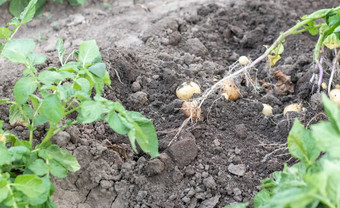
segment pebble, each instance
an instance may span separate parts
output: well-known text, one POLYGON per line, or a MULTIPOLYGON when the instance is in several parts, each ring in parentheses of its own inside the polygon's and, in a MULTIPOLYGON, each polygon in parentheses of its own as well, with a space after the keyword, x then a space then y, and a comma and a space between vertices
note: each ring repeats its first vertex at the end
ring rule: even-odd
POLYGON ((58 133, 51 138, 52 143, 56 144, 62 147, 67 145, 71 138, 70 134, 64 131, 62 131, 58 133))
POLYGON ((231 163, 228 167, 228 171, 233 174, 239 176, 243 176, 245 174, 246 170, 246 166, 243 164, 241 164, 235 165, 231 163))

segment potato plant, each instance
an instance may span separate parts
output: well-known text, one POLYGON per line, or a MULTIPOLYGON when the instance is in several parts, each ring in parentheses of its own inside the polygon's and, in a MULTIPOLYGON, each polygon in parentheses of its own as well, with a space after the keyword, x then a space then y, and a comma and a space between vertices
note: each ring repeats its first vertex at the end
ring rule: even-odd
MULTIPOLYGON (((26 7, 29 4, 30 0, 0 0, 0 6, 8 1, 9 1, 9 8, 8 8, 10 12, 13 16, 18 17, 21 13, 26 7)), ((46 5, 47 0, 37 0, 35 6, 36 4, 36 13, 34 14, 38 15, 42 14, 45 3, 46 5)), ((84 4, 87 1, 85 0, 67 0, 68 3, 73 6, 76 6, 84 4)), ((54 2, 58 2, 63 3, 63 0, 53 0, 54 2)))
POLYGON ((20 26, 33 19, 36 0, 32 0, 20 15, 16 17, 5 27, 0 27, 0 37, 3 41, 0 50, 1 56, 14 63, 22 64, 26 66, 22 77, 16 83, 13 90, 14 100, 6 99, 0 99, 0 104, 9 104, 9 122, 11 126, 23 126, 29 129, 29 140, 24 140, 9 132, 2 129, 3 121, 0 121, 0 207, 12 207, 16 208, 27 207, 57 207, 50 197, 54 191, 54 186, 50 180, 52 176, 62 178, 67 177, 68 171, 75 172, 81 168, 74 156, 51 142, 51 137, 61 131, 74 124, 85 124, 101 120, 107 122, 111 128, 119 134, 127 134, 133 148, 137 153, 136 142, 143 151, 153 157, 158 156, 158 142, 156 132, 151 120, 144 117, 140 113, 126 110, 120 103, 105 99, 101 96, 105 85, 111 86, 110 78, 102 59, 98 46, 94 40, 87 41, 79 45, 79 49, 67 55, 60 38, 56 44, 56 48, 60 62, 60 68, 52 67, 38 72, 36 66, 45 62, 46 57, 33 51, 35 47, 34 41, 29 39, 12 39, 20 26), (34 131, 41 125, 46 127, 46 134, 40 142, 34 138, 34 131), (69 61, 71 56, 77 57, 75 61, 69 61), (14 29, 8 29, 14 25, 14 29))
MULTIPOLYGON (((340 207, 340 202, 339 198, 340 194, 340 133, 340 109, 336 104, 329 100, 327 96, 323 93, 322 97, 325 110, 328 116, 329 120, 312 125, 310 129, 307 129, 296 119, 288 137, 288 148, 291 156, 300 161, 289 168, 286 164, 283 170, 273 173, 273 178, 268 178, 263 180, 261 185, 262 189, 254 198, 254 208, 281 208, 290 207, 295 208, 306 207, 317 208, 322 207, 335 208, 340 207)), ((237 208, 247 207, 249 203, 226 206, 225 208, 239 207, 237 208)))

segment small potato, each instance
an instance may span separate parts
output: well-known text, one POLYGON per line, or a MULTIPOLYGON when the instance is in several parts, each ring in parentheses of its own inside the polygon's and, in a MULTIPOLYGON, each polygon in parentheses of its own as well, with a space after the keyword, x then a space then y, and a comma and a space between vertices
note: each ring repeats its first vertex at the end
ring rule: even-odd
POLYGON ((267 104, 263 104, 263 108, 262 113, 265 115, 272 115, 273 114, 272 111, 272 107, 271 106, 267 104))
POLYGON ((286 115, 287 112, 301 112, 302 106, 302 104, 298 104, 294 103, 296 104, 291 104, 285 107, 284 110, 283 114, 286 115))
POLYGON ((182 84, 176 89, 176 96, 181 100, 187 100, 191 98, 195 93, 198 94, 202 93, 200 88, 199 85, 194 82, 186 82, 182 84))
POLYGON ((340 89, 334 89, 330 91, 329 96, 330 100, 337 104, 339 108, 340 106, 340 89))
POLYGON ((233 79, 228 79, 224 81, 221 88, 222 88, 222 95, 228 100, 234 101, 238 99, 239 97, 239 90, 236 85, 233 79))
POLYGON ((240 65, 244 66, 248 64, 249 63, 249 59, 245 56, 241 56, 241 58, 240 56, 238 60, 240 64, 240 65))
POLYGON ((321 85, 321 86, 323 90, 327 90, 327 85, 324 81, 321 85))
POLYGON ((198 107, 198 103, 195 101, 189 102, 191 101, 184 101, 182 105, 182 110, 184 114, 186 117, 190 117, 190 115, 192 119, 199 119, 201 115, 201 108, 198 107))
POLYGON ((336 84, 335 89, 340 89, 340 85, 338 84, 336 84))

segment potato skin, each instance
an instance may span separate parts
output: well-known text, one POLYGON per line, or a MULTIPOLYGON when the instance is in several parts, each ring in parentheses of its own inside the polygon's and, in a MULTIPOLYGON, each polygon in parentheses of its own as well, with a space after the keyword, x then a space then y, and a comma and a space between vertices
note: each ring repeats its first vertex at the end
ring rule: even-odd
POLYGON ((302 109, 302 104, 298 104, 294 103, 296 104, 291 104, 285 107, 284 110, 283 114, 286 115, 287 112, 300 112, 302 109))
POLYGON ((330 91, 329 96, 330 100, 337 104, 339 108, 340 106, 340 89, 334 89, 330 91))
POLYGON ((192 119, 199 119, 201 115, 201 108, 199 108, 196 102, 184 101, 186 102, 183 102, 182 106, 182 110, 185 116, 189 118, 191 115, 192 117, 192 119))
POLYGON ((195 93, 198 94, 202 93, 200 88, 199 85, 194 82, 186 82, 182 84, 176 89, 176 96, 181 100, 187 100, 191 98, 195 93))
POLYGON ((227 100, 235 101, 236 100, 239 98, 239 90, 236 85, 236 84, 233 79, 226 79, 223 83, 222 88, 223 94, 227 100))

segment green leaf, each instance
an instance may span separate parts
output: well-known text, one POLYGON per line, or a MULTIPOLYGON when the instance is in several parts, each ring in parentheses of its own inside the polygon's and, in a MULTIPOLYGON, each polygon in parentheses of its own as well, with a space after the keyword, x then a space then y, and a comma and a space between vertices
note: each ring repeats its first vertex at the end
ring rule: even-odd
POLYGON ((340 46, 340 40, 336 34, 335 33, 331 33, 333 34, 328 35, 323 42, 323 46, 324 45, 330 49, 339 48, 340 46))
POLYGON ((61 165, 68 170, 72 172, 74 172, 80 169, 80 166, 75 157, 71 154, 65 150, 62 149, 56 145, 51 145, 45 149, 40 150, 39 152, 39 156, 45 159, 52 159, 59 163, 61 165))
POLYGON ((331 9, 323 9, 319 10, 308 15, 304 15, 301 19, 303 20, 310 19, 318 19, 323 18, 329 13, 333 10, 331 9))
POLYGON ((111 81, 109 73, 106 71, 104 76, 104 80, 103 80, 106 85, 110 88, 111 88, 111 81))
POLYGON ((28 165, 28 169, 29 169, 34 173, 39 176, 44 176, 42 175, 48 174, 48 167, 46 163, 41 159, 38 159, 36 160, 32 163, 28 165))
POLYGON ((67 177, 67 170, 61 165, 56 161, 55 160, 51 160, 50 163, 50 171, 52 175, 59 178, 63 178, 67 177))
POLYGON ((42 15, 44 6, 45 6, 46 2, 46 0, 38 0, 35 6, 36 9, 35 16, 39 16, 42 15))
POLYGON ((336 24, 340 22, 340 15, 339 11, 338 13, 331 12, 333 13, 329 13, 331 14, 327 15, 326 20, 327 25, 330 27, 331 27, 336 24))
POLYGON ((148 153, 151 157, 156 157, 159 155, 158 150, 158 141, 156 131, 153 125, 151 120, 147 119, 141 114, 137 112, 127 112, 128 120, 132 120, 133 122, 133 127, 134 127, 128 134, 131 144, 134 150, 136 151, 135 142, 136 141, 144 152, 148 153))
POLYGON ((76 80, 75 79, 74 86, 73 85, 74 89, 79 90, 86 93, 89 93, 91 88, 90 89, 90 84, 88 80, 84 78, 80 78, 76 80))
POLYGON ((47 187, 45 183, 43 183, 43 179, 38 177, 37 175, 20 175, 16 177, 16 178, 13 185, 15 188, 16 189, 20 191, 28 197, 34 199, 34 198, 38 198, 45 193, 48 192, 50 187, 47 187))
POLYGON ((281 191, 280 191, 274 195, 271 199, 271 203, 277 205, 281 207, 305 207, 313 201, 315 200, 313 196, 312 197, 310 192, 314 193, 312 192, 314 191, 304 188, 300 188, 290 187, 286 189, 281 191))
POLYGON ((257 208, 267 204, 271 197, 269 192, 266 190, 261 190, 261 191, 257 193, 254 199, 254 208, 257 208))
POLYGON ((12 15, 16 17, 20 17, 19 16, 24 10, 28 4, 29 2, 29 0, 11 0, 9 6, 9 10, 12 15))
POLYGON ((104 78, 106 70, 106 67, 104 63, 97 63, 88 68, 89 71, 95 75, 100 78, 104 78))
POLYGON ((3 142, 0 142, 0 156, 1 154, 0 161, 0 167, 5 164, 10 164, 10 160, 9 160, 10 158, 9 153, 7 148, 3 142))
POLYGON ((8 1, 6 0, 0 0, 0 7, 2 5, 6 2, 8 1))
POLYGON ((0 203, 5 200, 8 196, 9 195, 9 191, 7 187, 0 187, 0 203))
POLYGON ((324 106, 325 111, 330 120, 335 126, 338 132, 339 130, 340 132, 340 110, 338 106, 328 98, 326 94, 323 93, 322 95, 322 99, 324 106))
POLYGON ((62 74, 59 73, 54 71, 43 71, 38 75, 38 79, 43 83, 47 85, 51 85, 51 84, 59 82, 64 80, 65 79, 62 75, 62 74))
POLYGON ((28 61, 27 56, 28 58, 29 53, 34 49, 35 45, 34 41, 30 39, 14 39, 16 40, 11 40, 6 43, 4 49, 3 47, 2 56, 11 61, 17 63, 26 64, 28 61))
POLYGON ((28 100, 29 96, 33 94, 36 90, 37 88, 37 84, 34 79, 35 78, 29 77, 24 77, 20 79, 16 82, 16 83, 13 91, 16 103, 20 104, 24 104, 28 100))
POLYGON ((48 120, 45 116, 41 115, 37 115, 39 116, 36 116, 33 120, 35 126, 41 125, 46 123, 47 121, 48 123, 48 120))
POLYGON ((69 4, 73 6, 77 6, 82 5, 87 1, 85 0, 68 0, 69 4))
POLYGON ((64 64, 61 62, 63 61, 63 57, 65 53, 64 45, 63 41, 64 40, 60 38, 58 40, 57 39, 56 48, 60 62, 62 63, 60 64, 64 64))
POLYGON ((324 121, 317 124, 315 124, 311 126, 312 134, 315 139, 316 144, 318 148, 322 151, 327 153, 336 158, 340 158, 340 134, 332 123, 324 121))
POLYGON ((65 111, 64 107, 56 94, 47 94, 49 95, 45 96, 42 102, 41 107, 41 115, 44 115, 52 124, 53 125, 57 125, 60 121, 65 115, 65 111))
POLYGON ((304 125, 300 123, 298 119, 297 120, 296 118, 293 126, 289 134, 288 139, 288 149, 292 156, 308 164, 312 164, 318 157, 320 154, 320 152, 316 146, 313 138, 310 131, 304 128, 304 125))
POLYGON ((246 203, 240 203, 226 206, 223 208, 246 208, 249 204, 249 202, 244 202, 246 203))
POLYGON ((28 117, 25 114, 22 108, 22 106, 15 104, 11 105, 11 106, 9 110, 9 115, 10 125, 13 126, 19 125, 22 126, 28 126, 30 122, 28 117))
POLYGON ((23 159, 23 157, 24 157, 28 155, 29 155, 30 151, 27 147, 23 146, 14 146, 16 147, 11 147, 9 150, 10 160, 13 161, 19 160, 19 161, 23 159))
POLYGON ((33 52, 31 53, 27 56, 28 62, 28 64, 32 67, 36 65, 38 65, 44 63, 46 60, 46 56, 42 55, 38 53, 33 52))
POLYGON ((23 24, 28 22, 32 20, 34 16, 36 9, 35 4, 36 6, 37 0, 30 0, 30 1, 26 7, 25 8, 20 15, 21 23, 23 24))
POLYGON ((90 40, 82 43, 79 48, 79 56, 78 61, 84 66, 88 64, 93 64, 99 62, 97 61, 101 61, 101 55, 98 47, 95 40, 90 40))
POLYGON ((8 39, 10 35, 10 30, 5 27, 0 27, 0 39, 8 39))
POLYGON ((94 101, 86 101, 81 103, 78 117, 77 118, 78 122, 81 123, 85 124, 86 123, 90 123, 94 121, 96 121, 100 119, 103 112, 103 109, 104 107, 102 103, 94 101))
POLYGON ((116 132, 123 135, 128 134, 129 132, 133 127, 133 125, 128 122, 124 117, 119 114, 117 114, 114 110, 107 115, 106 120, 111 128, 116 132))

